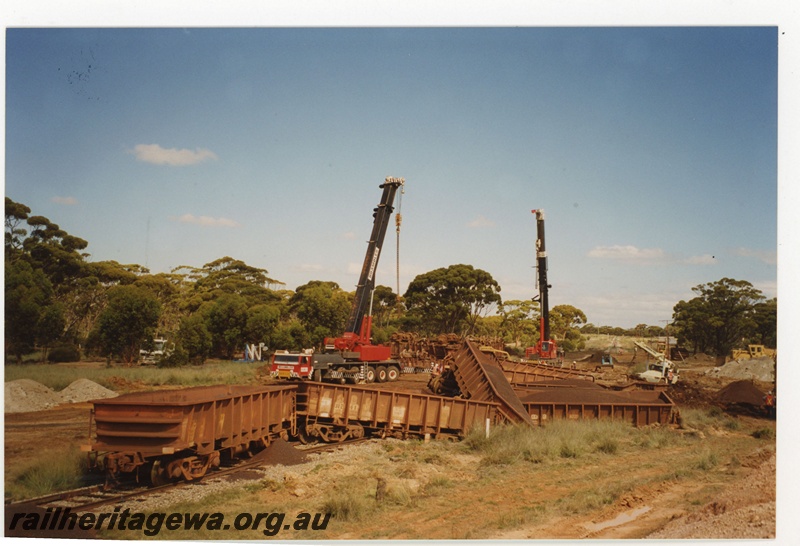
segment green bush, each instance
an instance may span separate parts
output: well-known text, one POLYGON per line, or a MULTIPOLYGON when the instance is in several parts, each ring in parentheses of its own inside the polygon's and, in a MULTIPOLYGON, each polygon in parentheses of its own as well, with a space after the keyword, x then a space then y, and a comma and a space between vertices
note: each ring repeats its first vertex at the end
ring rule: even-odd
POLYGON ((50 350, 48 354, 48 361, 53 363, 66 362, 78 362, 81 358, 81 354, 79 348, 73 345, 61 345, 50 350))
POLYGON ((157 367, 162 368, 172 368, 186 366, 190 364, 190 360, 188 352, 179 344, 174 349, 171 353, 161 358, 157 363, 157 367))

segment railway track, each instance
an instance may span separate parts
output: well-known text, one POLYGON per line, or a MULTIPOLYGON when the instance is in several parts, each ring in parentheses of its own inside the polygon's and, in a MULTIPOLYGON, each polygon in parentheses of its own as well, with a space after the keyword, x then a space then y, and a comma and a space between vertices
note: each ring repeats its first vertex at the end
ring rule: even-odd
MULTIPOLYGON (((93 485, 12 503, 5 504, 6 511, 30 512, 35 510, 50 511, 69 509, 73 513, 88 512, 103 506, 114 504, 118 505, 123 502, 138 501, 155 494, 177 489, 191 487, 200 483, 206 483, 269 464, 269 460, 256 458, 255 460, 246 460, 234 466, 219 469, 204 476, 202 480, 173 482, 161 485, 145 485, 121 484, 119 489, 102 484, 93 485)), ((307 454, 335 451, 345 447, 370 441, 372 438, 361 438, 335 443, 301 445, 298 441, 289 443, 298 453, 307 454)))

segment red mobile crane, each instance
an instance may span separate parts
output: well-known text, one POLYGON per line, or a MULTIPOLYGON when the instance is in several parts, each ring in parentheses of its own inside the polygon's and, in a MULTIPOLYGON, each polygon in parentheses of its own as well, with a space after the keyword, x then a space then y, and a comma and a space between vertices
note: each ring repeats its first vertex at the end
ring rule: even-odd
POLYGON ((404 184, 404 179, 387 177, 381 187, 383 191, 381 201, 373 211, 374 224, 356 291, 354 304, 344 333, 341 337, 325 338, 323 353, 306 352, 298 353, 279 351, 272 356, 271 372, 273 376, 288 378, 303 378, 316 380, 331 379, 343 382, 364 380, 368 382, 394 380, 399 376, 401 367, 399 362, 391 359, 391 348, 383 345, 372 345, 371 340, 372 317, 371 313, 372 297, 375 286, 375 274, 387 228, 393 209, 394 198, 398 188, 404 184))
POLYGON ((539 294, 534 300, 538 299, 541 308, 540 319, 540 338, 535 346, 527 348, 525 352, 525 359, 558 360, 560 356, 556 341, 551 338, 549 319, 549 311, 548 290, 551 286, 547 280, 547 254, 545 246, 545 215, 542 209, 535 209, 530 212, 536 215, 537 227, 536 251, 539 294))

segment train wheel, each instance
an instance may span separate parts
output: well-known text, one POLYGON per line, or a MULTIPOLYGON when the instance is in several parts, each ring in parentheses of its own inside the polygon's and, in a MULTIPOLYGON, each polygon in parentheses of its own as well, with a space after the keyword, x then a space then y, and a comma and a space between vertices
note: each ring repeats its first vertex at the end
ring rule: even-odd
POLYGON ((298 430, 297 437, 301 444, 305 445, 314 444, 318 442, 317 438, 310 435, 305 431, 305 427, 300 427, 298 430))
POLYGON ((387 370, 387 377, 388 381, 396 381, 399 377, 400 373, 398 368, 395 366, 389 366, 387 370))
POLYGON ((151 483, 155 486, 159 486, 167 484, 170 480, 161 464, 161 460, 155 460, 151 468, 150 475, 150 479, 151 483))
POLYGON ((379 366, 376 370, 376 378, 379 383, 383 383, 386 382, 387 378, 387 371, 386 367, 382 366, 379 366))

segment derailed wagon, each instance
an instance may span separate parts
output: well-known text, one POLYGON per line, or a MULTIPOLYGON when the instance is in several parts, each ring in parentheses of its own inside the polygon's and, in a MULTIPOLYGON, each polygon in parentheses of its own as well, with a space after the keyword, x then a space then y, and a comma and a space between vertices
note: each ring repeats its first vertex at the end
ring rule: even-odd
POLYGON ((625 421, 637 427, 655 425, 667 425, 676 423, 678 414, 672 401, 664 391, 644 390, 624 393, 600 388, 586 388, 582 389, 572 386, 568 388, 552 387, 548 388, 530 389, 520 393, 520 399, 534 424, 544 425, 556 419, 577 420, 596 420, 609 419, 625 421))
POLYGON ((221 462, 246 455, 265 447, 278 438, 287 438, 295 433, 295 388, 290 385, 251 387, 253 386, 219 386, 126 394, 115 398, 93 401, 92 418, 95 442, 81 448, 95 455, 95 462, 113 481, 124 475, 134 475, 138 481, 147 476, 154 485, 176 479, 194 480, 201 478, 212 468, 220 466, 221 462))
POLYGON ((505 422, 536 426, 558 419, 622 419, 636 426, 673 424, 678 416, 672 401, 662 390, 616 391, 575 376, 564 378, 525 375, 513 386, 494 359, 467 343, 448 371, 448 386, 454 390, 453 396, 406 392, 375 386, 355 386, 313 382, 296 382, 267 386, 218 386, 129 394, 93 402, 92 422, 94 442, 84 447, 112 482, 128 475, 157 484, 178 479, 197 480, 222 463, 253 454, 278 438, 330 442, 370 437, 459 439, 476 427, 483 429, 505 422))
POLYGON ((370 388, 316 383, 304 383, 298 386, 297 401, 298 433, 302 442, 317 439, 327 442, 341 441, 368 436, 405 438, 461 438, 470 428, 490 426, 504 420, 497 403, 370 388))

